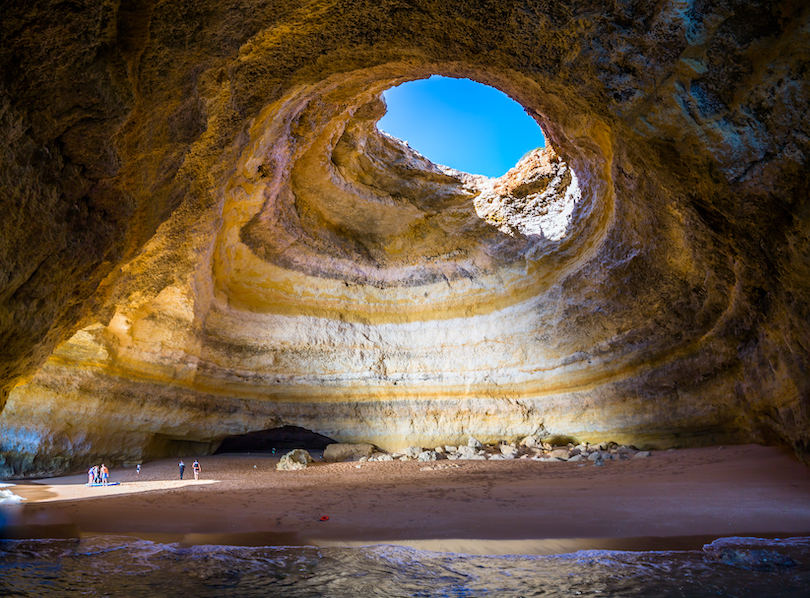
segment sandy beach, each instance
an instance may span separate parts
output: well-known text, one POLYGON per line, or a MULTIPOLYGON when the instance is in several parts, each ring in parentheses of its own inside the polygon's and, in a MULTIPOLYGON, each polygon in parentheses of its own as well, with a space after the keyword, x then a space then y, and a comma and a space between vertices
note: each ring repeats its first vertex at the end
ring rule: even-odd
POLYGON ((660 549, 689 547, 720 536, 753 535, 772 537, 810 535, 810 470, 785 449, 749 445, 655 452, 647 459, 608 462, 599 468, 589 462, 477 461, 316 463, 303 471, 276 471, 279 455, 241 454, 199 457, 204 471, 198 482, 189 474, 193 455, 186 458, 186 480, 179 480, 177 459, 145 463, 139 476, 132 467, 112 469, 111 480, 121 484, 105 488, 85 486, 86 475, 20 482, 8 489, 25 499, 19 507, 3 507, 6 523, 1 534, 6 537, 74 537, 101 534, 129 535, 165 542, 252 545, 355 545, 391 543, 432 550, 478 554, 548 554, 585 548, 660 549))

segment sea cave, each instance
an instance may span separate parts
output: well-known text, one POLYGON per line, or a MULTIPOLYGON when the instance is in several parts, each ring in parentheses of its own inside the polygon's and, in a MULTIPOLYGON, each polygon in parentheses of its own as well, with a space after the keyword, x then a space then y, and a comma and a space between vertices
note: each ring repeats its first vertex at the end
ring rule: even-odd
POLYGON ((190 455, 213 457, 220 446, 292 428, 325 443, 362 444, 393 455, 411 447, 518 444, 529 436, 554 447, 609 443, 642 452, 758 445, 782 451, 802 473, 810 461, 810 126, 810 8, 796 0, 436 1, 83 0, 9 3, 0 13, 0 477, 20 481, 76 474, 96 463, 122 468, 190 455), (496 88, 517 102, 542 129, 547 147, 530 152, 502 177, 492 178, 437 165, 376 126, 386 111, 385 90, 432 75, 470 80, 496 88))

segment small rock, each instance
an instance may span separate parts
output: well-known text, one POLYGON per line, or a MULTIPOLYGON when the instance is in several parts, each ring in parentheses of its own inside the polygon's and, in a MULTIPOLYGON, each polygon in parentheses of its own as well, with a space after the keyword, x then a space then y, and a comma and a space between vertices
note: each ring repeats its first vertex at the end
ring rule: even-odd
POLYGON ((513 454, 499 454, 495 453, 497 454, 493 454, 488 458, 491 460, 511 460, 515 459, 515 455, 513 454))
POLYGON ((634 459, 641 458, 645 458, 650 457, 651 453, 650 451, 638 451, 633 457, 634 459))
POLYGON ((549 454, 549 456, 555 458, 562 460, 569 460, 569 453, 567 448, 558 448, 553 450, 549 454))
POLYGON ((436 461, 438 458, 438 453, 435 451, 422 451, 417 457, 417 461, 423 462, 436 461))
POLYGON ((314 462, 310 454, 306 450, 300 449, 295 449, 282 456, 277 466, 277 470, 286 471, 305 469, 309 464, 314 462))
POLYGON ((456 454, 459 455, 459 459, 472 459, 478 455, 477 449, 471 446, 460 446, 456 454))
POLYGON ((531 436, 527 436, 520 441, 520 445, 529 448, 534 448, 540 446, 540 441, 538 437, 533 435, 529 435, 531 436))
POLYGON ((598 456, 597 457, 594 461, 593 465, 598 467, 599 466, 604 466, 604 461, 602 457, 602 453, 594 453, 598 456))
POLYGON ((518 454, 518 450, 516 447, 506 444, 501 444, 499 447, 501 455, 508 456, 512 458, 518 454))
POLYGON ((576 454, 568 459, 569 462, 585 461, 585 457, 581 454, 576 454))
POLYGON ((417 459, 423 451, 421 447, 415 446, 408 446, 403 452, 405 456, 411 459, 417 459))
POLYGON ((455 446, 447 445, 446 444, 444 448, 446 453, 453 453, 457 452, 457 447, 455 446))
POLYGON ((470 436, 468 439, 467 445, 468 447, 472 447, 478 449, 483 448, 483 444, 477 439, 474 437, 470 436))
POLYGON ((443 454, 445 451, 444 447, 440 446, 438 446, 434 448, 434 450, 436 453, 443 454))

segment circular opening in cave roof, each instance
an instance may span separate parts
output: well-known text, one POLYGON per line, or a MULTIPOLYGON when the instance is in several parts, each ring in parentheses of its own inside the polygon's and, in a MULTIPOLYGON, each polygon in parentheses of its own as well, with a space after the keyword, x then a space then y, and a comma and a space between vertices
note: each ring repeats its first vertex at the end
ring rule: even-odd
POLYGON ((380 130, 407 143, 413 149, 433 162, 464 172, 492 177, 501 177, 529 151, 545 146, 545 139, 539 126, 525 111, 522 106, 497 89, 466 79, 457 79, 434 75, 427 79, 410 81, 388 89, 383 94, 389 110, 377 124, 380 130))

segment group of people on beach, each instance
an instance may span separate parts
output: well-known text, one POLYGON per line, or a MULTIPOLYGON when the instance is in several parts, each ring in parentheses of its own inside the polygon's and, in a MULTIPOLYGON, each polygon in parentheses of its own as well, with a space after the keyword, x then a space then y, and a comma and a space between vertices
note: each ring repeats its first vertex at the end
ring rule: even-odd
POLYGON ((109 470, 103 462, 100 467, 97 465, 92 466, 88 471, 88 486, 99 485, 99 484, 105 486, 109 484, 109 470))
MULTIPOLYGON (((109 470, 103 462, 101 466, 95 465, 88 470, 88 486, 99 485, 105 486, 109 484, 109 470)), ((195 459, 192 466, 195 481, 200 479, 201 467, 199 461, 195 459)), ((180 480, 182 480, 186 467, 182 459, 179 463, 180 480)), ((140 475, 142 465, 138 464, 136 468, 136 475, 140 475)))
MULTIPOLYGON (((196 458, 192 465, 194 476, 194 480, 199 480, 199 476, 201 471, 201 467, 198 460, 196 458)), ((179 463, 179 470, 180 478, 182 481, 185 470, 185 463, 181 460, 179 463)))

